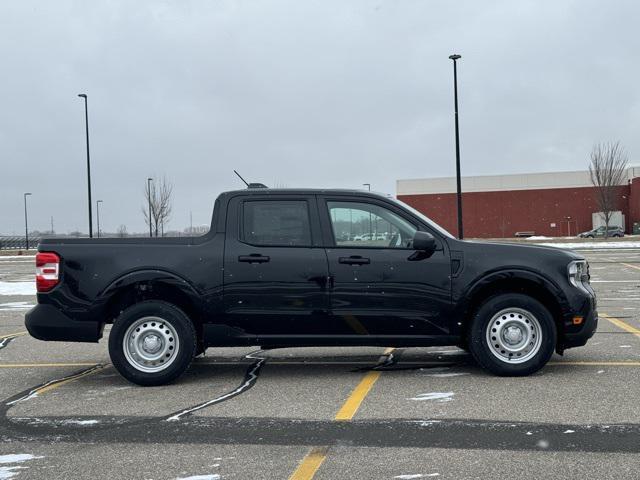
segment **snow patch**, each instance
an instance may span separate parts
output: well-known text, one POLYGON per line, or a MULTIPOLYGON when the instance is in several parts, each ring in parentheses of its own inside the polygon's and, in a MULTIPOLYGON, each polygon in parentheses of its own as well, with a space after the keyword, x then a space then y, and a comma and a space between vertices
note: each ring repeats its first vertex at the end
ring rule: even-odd
POLYGON ((40 458, 30 454, 11 454, 7 455, 0 455, 0 464, 15 463, 20 463, 29 460, 40 458))
POLYGON ((94 419, 88 420, 75 420, 71 419, 69 420, 65 420, 61 423, 65 424, 69 424, 84 425, 82 426, 89 425, 94 425, 99 423, 99 421, 94 419))
POLYGON ((545 449, 549 447, 549 443, 547 440, 541 439, 543 440, 539 440, 536 445, 540 448, 541 448, 545 449))
POLYGON ((411 421, 411 423, 417 423, 421 426, 425 427, 426 426, 430 426, 438 423, 442 423, 442 421, 440 420, 413 420, 415 421, 411 421))
POLYGON ((562 433, 567 434, 575 433, 575 431, 573 430, 567 429, 569 430, 567 430, 562 433))
POLYGON ((36 287, 35 282, 6 282, 0 281, 0 295, 31 295, 36 296, 36 287))
POLYGON ((453 400, 454 392, 430 392, 428 393, 424 393, 410 399, 416 401, 425 401, 432 400, 439 403, 447 402, 453 400))
POLYGON ((29 460, 41 458, 30 454, 10 454, 8 455, 0 455, 0 480, 11 479, 19 474, 18 470, 26 469, 29 467, 18 465, 10 465, 13 464, 18 464, 29 460))
POLYGON ((640 248, 640 242, 636 241, 611 242, 603 241, 601 242, 570 242, 566 243, 556 242, 542 242, 538 245, 560 248, 573 249, 588 249, 592 250, 597 249, 617 249, 640 248))

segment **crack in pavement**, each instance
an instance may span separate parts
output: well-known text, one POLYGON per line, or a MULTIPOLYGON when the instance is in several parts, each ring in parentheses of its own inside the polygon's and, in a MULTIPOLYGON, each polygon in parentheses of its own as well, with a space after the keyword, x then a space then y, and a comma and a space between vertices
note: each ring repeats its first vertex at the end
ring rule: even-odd
POLYGON ((248 354, 244 357, 257 360, 250 365, 246 372, 242 383, 233 390, 217 397, 213 399, 170 415, 164 420, 169 421, 176 421, 186 416, 190 416, 195 412, 216 404, 223 402, 241 394, 248 390, 255 385, 262 367, 266 361, 266 357, 256 357, 255 355, 263 351, 262 349, 248 354))
POLYGON ((19 332, 21 333, 17 333, 6 335, 0 335, 0 350, 6 347, 12 341, 16 338, 18 337, 26 334, 26 332, 19 332))
POLYGON ((4 338, 0 338, 0 349, 2 349, 6 347, 15 337, 2 337, 4 338))
POLYGON ((102 369, 107 365, 103 364, 97 364, 93 366, 60 378, 51 380, 32 388, 19 393, 2 402, 5 405, 0 405, 0 415, 5 417, 10 407, 17 403, 36 397, 38 394, 55 387, 71 381, 88 375, 98 370, 102 369))

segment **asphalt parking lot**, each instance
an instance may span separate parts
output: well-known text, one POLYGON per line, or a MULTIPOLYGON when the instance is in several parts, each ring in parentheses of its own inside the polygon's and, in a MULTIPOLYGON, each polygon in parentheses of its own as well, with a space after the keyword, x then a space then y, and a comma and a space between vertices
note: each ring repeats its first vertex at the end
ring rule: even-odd
POLYGON ((637 478, 640 465, 640 383, 640 250, 622 249, 586 253, 602 316, 597 333, 587 346, 556 355, 544 370, 527 378, 498 378, 481 371, 464 351, 454 348, 307 348, 261 351, 249 348, 209 349, 175 385, 145 389, 126 382, 110 365, 105 339, 99 344, 43 343, 24 334, 23 313, 36 302, 31 290, 33 263, 31 258, 0 257, 0 280, 9 294, 0 297, 0 478, 95 479, 298 479, 637 478))

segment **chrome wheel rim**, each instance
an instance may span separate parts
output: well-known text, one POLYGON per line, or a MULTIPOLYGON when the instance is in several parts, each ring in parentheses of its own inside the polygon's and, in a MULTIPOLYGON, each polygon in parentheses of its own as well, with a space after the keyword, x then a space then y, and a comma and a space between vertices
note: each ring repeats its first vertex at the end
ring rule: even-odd
POLYGON ((507 308, 494 315, 488 324, 486 335, 486 339, 489 349, 494 356, 503 362, 513 364, 524 363, 536 355, 541 348, 543 337, 539 321, 531 312, 518 308, 507 308))
POLYGON ((123 339, 123 351, 128 362, 137 370, 148 373, 155 373, 167 369, 175 360, 180 347, 176 330, 171 323, 161 318, 153 316, 148 316, 137 319, 127 330, 123 339))

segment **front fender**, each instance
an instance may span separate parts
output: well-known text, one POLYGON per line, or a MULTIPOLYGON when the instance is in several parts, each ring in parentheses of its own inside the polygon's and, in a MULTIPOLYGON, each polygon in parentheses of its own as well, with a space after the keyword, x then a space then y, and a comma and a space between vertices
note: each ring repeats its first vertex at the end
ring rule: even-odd
POLYGON ((456 302, 460 307, 460 313, 469 312, 475 303, 483 294, 483 292, 490 292, 493 287, 507 290, 518 287, 518 285, 535 285, 551 296, 559 308, 561 313, 570 310, 570 305, 566 294, 557 282, 551 278, 539 272, 520 268, 516 268, 511 267, 492 271, 473 280, 464 290, 460 292, 456 302))

